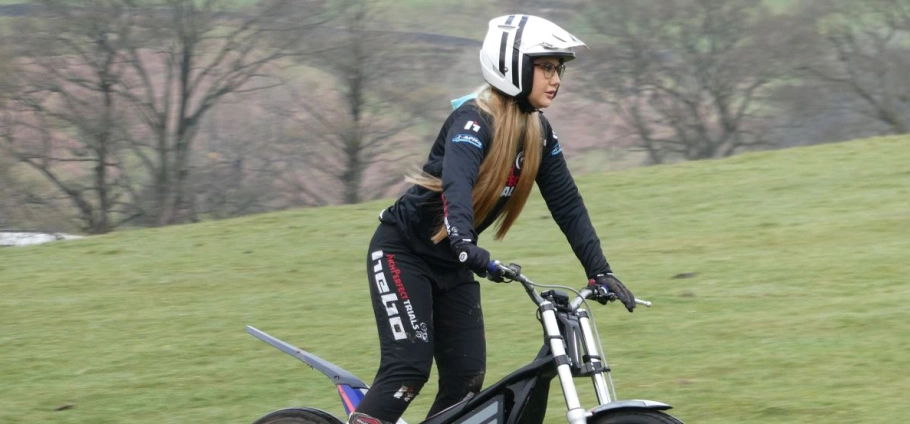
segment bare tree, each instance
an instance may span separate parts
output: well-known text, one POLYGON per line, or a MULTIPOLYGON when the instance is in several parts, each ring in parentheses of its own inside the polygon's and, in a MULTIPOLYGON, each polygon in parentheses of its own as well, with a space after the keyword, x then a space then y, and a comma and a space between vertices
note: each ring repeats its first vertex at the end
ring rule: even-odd
POLYGON ((910 131, 910 23, 910 0, 830 0, 826 1, 802 1, 802 5, 812 19, 811 23, 821 36, 820 48, 811 55, 806 55, 800 63, 802 70, 818 91, 836 93, 839 98, 837 103, 827 105, 828 108, 847 108, 869 120, 877 122, 883 127, 882 133, 902 134, 910 131))
POLYGON ((15 164, 14 161, 2 154, 2 150, 0 150, 0 230, 12 228, 18 220, 16 214, 22 207, 22 201, 16 188, 18 184, 17 178, 13 174, 12 169, 15 164))
POLYGON ((115 87, 126 68, 118 52, 129 38, 130 17, 125 15, 124 8, 96 2, 87 2, 78 11, 82 19, 92 21, 92 25, 61 15, 45 17, 31 24, 30 46, 38 53, 19 61, 13 88, 7 89, 1 110, 4 130, 2 136, 6 151, 44 177, 76 208, 83 232, 105 233, 136 215, 130 206, 128 176, 124 168, 124 134, 121 108, 125 106, 118 101, 115 87))
POLYGON ((619 136, 632 138, 647 153, 651 163, 660 163, 673 158, 696 159, 728 156, 741 149, 765 145, 767 141, 764 134, 767 111, 762 110, 761 100, 765 90, 785 73, 780 46, 788 45, 791 34, 783 17, 773 17, 760 3, 750 0, 618 0, 598 3, 585 11, 590 24, 608 47, 591 52, 602 60, 585 60, 599 64, 585 68, 592 94, 610 106, 616 115, 619 136))
MULTIPOLYGON (((12 215, 13 210, 19 206, 13 195, 13 186, 15 183, 15 179, 12 174, 11 169, 15 162, 10 159, 2 144, 0 144, 0 229, 4 229, 9 228, 13 220, 12 215)), ((0 51, 0 99, 4 99, 10 94, 11 86, 9 79, 12 74, 11 57, 6 47, 6 34, 0 33, 0 51)), ((0 135, 5 139, 8 128, 0 127, 0 135)), ((0 116, 3 116, 3 109, 0 109, 0 116)))
POLYGON ((326 18, 321 13, 321 2, 282 0, 263 2, 263 9, 242 13, 226 8, 225 2, 217 0, 163 0, 155 3, 157 13, 149 14, 138 30, 151 42, 133 44, 123 53, 134 75, 120 86, 119 94, 129 101, 147 130, 145 137, 132 139, 134 151, 153 178, 151 210, 146 211, 155 224, 162 225, 187 219, 186 208, 190 203, 186 196, 192 149, 201 124, 210 109, 226 97, 281 84, 280 80, 270 76, 268 68, 295 54, 290 41, 280 43, 275 40, 293 40, 301 36, 303 31, 323 24, 326 18), (279 33, 292 32, 296 37, 274 37, 279 33))
POLYGON ((227 1, 215 0, 41 0, 41 14, 29 23, 42 26, 43 31, 20 31, 36 48, 21 51, 23 83, 17 86, 17 94, 3 108, 11 129, 3 133, 8 145, 13 147, 18 158, 34 168, 66 194, 76 206, 88 232, 104 232, 118 224, 109 220, 114 211, 124 218, 142 217, 147 224, 162 225, 192 219, 192 199, 188 196, 193 148, 201 125, 213 107, 224 100, 280 84, 282 80, 270 77, 286 59, 301 52, 280 40, 297 40, 309 30, 325 23, 324 2, 308 0, 268 0, 252 10, 242 9, 227 1), (274 34, 294 32, 295 37, 278 37, 274 34), (125 161, 134 165, 128 170, 125 161))
POLYGON ((66 232, 79 231, 84 226, 84 222, 74 219, 70 200, 65 195, 61 196, 59 190, 55 190, 43 181, 30 178, 23 166, 13 157, 4 155, 0 148, 0 229, 25 230, 53 232, 66 232))
POLYGON ((388 195, 389 186, 401 180, 401 161, 409 154, 398 137, 417 122, 416 113, 402 105, 413 101, 415 86, 410 80, 428 60, 424 57, 409 56, 408 51, 419 47, 399 40, 402 35, 383 30, 381 11, 382 5, 374 1, 347 0, 337 26, 323 33, 317 43, 327 47, 325 52, 306 56, 306 62, 321 72, 318 83, 309 83, 289 93, 296 101, 295 105, 302 113, 289 110, 277 111, 296 120, 303 129, 292 139, 305 169, 321 176, 298 184, 298 189, 304 192, 314 203, 335 203, 331 191, 325 189, 327 184, 339 184, 342 203, 355 203, 388 195))
POLYGON ((279 163, 283 157, 272 148, 283 136, 285 123, 277 120, 272 116, 264 116, 258 105, 251 105, 248 99, 241 103, 223 103, 214 109, 201 130, 201 139, 193 163, 193 175, 189 192, 194 199, 192 209, 194 214, 218 219, 284 208, 289 204, 281 184, 279 163))

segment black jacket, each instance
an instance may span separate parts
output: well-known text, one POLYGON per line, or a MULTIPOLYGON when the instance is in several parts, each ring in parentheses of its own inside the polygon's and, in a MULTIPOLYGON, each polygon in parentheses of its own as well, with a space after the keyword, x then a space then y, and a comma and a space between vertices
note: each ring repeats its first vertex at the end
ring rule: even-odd
MULTIPOLYGON (((431 265, 446 267, 460 267, 447 239, 435 245, 431 238, 441 224, 445 224, 450 237, 468 238, 476 242, 479 234, 492 224, 514 188, 520 176, 521 152, 517 157, 507 186, 503 188, 502 196, 487 220, 474 228, 472 191, 482 161, 489 150, 493 135, 492 124, 488 116, 478 109, 475 102, 471 99, 452 112, 443 125, 423 167, 428 174, 442 178, 443 193, 436 193, 419 186, 413 186, 390 207, 381 213, 380 218, 382 222, 395 224, 407 237, 415 251, 421 253, 431 265)), ((556 135, 544 116, 539 114, 545 139, 542 144, 543 153, 536 182, 552 216, 566 237, 589 277, 611 271, 581 197, 569 171, 556 135)))

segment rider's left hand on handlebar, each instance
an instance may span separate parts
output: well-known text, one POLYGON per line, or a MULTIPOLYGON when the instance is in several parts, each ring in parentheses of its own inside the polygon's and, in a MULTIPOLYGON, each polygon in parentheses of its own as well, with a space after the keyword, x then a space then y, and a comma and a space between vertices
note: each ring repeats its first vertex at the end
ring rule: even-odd
MULTIPOLYGON (((596 286, 605 288, 610 293, 614 294, 617 299, 624 305, 629 312, 633 312, 636 305, 635 297, 615 275, 611 273, 599 274, 589 280, 589 286, 596 286)), ((606 304, 608 299, 603 297, 598 299, 599 303, 606 304)))

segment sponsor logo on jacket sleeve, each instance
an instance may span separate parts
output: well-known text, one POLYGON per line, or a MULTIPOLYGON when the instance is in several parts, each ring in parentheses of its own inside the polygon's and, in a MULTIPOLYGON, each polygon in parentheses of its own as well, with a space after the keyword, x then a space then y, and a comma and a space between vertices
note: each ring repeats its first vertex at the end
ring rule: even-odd
POLYGON ((562 149, 559 143, 558 137, 555 131, 552 131, 552 135, 554 142, 554 146, 552 150, 551 151, 551 156, 555 156, 562 152, 562 149))
POLYGON ((562 151, 562 149, 558 141, 557 141, 554 146, 554 147, 551 152, 551 156, 555 156, 561 153, 562 151))
POLYGON ((453 143, 467 143, 481 149, 483 148, 481 141, 476 137, 472 135, 468 134, 462 134, 458 134, 453 137, 452 140, 453 143))

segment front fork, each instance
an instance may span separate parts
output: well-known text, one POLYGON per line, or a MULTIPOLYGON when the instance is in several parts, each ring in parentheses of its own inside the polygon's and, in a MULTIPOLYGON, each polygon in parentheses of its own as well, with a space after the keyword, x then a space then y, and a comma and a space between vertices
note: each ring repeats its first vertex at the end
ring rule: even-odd
MULTIPOLYGON (((560 333, 555 308, 548 300, 540 305, 541 316, 551 351, 557 364, 557 372, 568 410, 567 419, 570 424, 579 424, 587 422, 587 412, 582 408, 575 384, 569 358, 565 347, 567 342, 560 333)), ((617 399, 615 388, 606 362, 599 351, 591 326, 587 311, 579 308, 576 312, 586 356, 579 355, 573 360, 580 360, 586 357, 593 369, 591 376, 596 396, 600 405, 605 405, 617 399)))
POLYGON ((554 304, 549 301, 543 301, 539 306, 541 313, 541 318, 550 349, 557 365, 557 373, 562 389, 567 408, 567 420, 569 424, 583 424, 587 423, 586 410, 582 408, 573 377, 569 358, 566 353, 565 342, 559 331, 554 304))
POLYGON ((598 345, 592 331, 587 311, 580 308, 577 312, 579 319, 579 324, 582 331, 583 339, 585 350, 592 364, 597 371, 592 374, 593 383, 598 401, 601 406, 617 399, 615 388, 606 360, 598 350, 598 345))
MULTIPOLYGON (((566 341, 559 331, 555 309, 551 302, 545 301, 540 304, 541 317, 551 352, 557 365, 557 372, 567 407, 567 420, 569 424, 586 424, 589 419, 596 419, 619 409, 664 410, 673 408, 669 404, 647 400, 628 400, 618 401, 607 363, 600 355, 587 312, 583 308, 576 311, 582 335, 586 356, 579 355, 575 360, 588 360, 591 366, 591 375, 599 405, 589 411, 582 408, 575 384, 569 357, 566 353, 566 341)), ((572 344, 578 341, 572 340, 572 344)))

